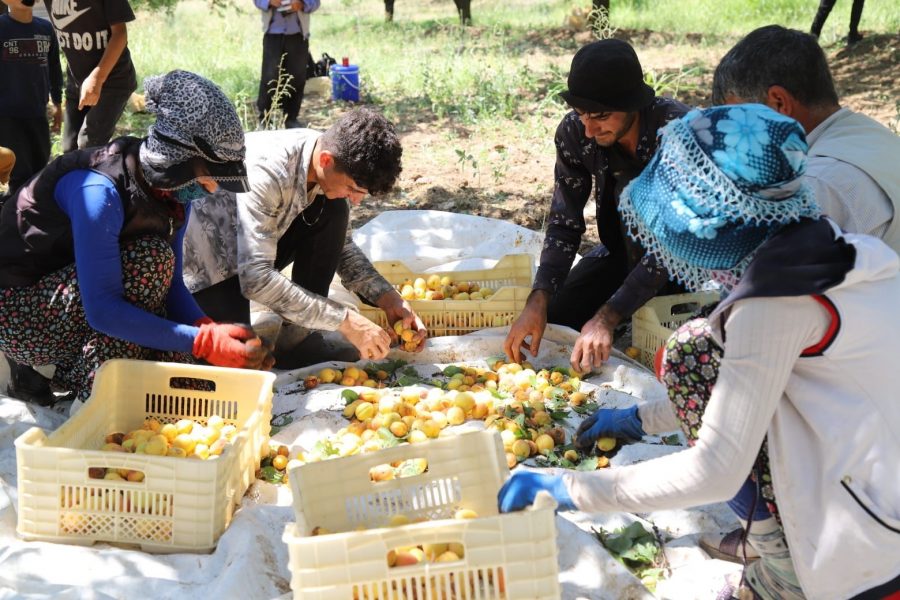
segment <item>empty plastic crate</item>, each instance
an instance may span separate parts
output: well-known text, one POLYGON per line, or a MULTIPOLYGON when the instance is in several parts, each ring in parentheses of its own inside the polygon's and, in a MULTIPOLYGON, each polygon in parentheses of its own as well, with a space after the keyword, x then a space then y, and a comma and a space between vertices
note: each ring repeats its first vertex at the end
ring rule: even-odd
POLYGON ((639 361, 652 370, 656 352, 663 346, 674 331, 701 308, 719 300, 721 295, 717 292, 699 292, 701 293, 668 295, 657 297, 651 300, 635 312, 632 318, 632 345, 640 350, 639 361))

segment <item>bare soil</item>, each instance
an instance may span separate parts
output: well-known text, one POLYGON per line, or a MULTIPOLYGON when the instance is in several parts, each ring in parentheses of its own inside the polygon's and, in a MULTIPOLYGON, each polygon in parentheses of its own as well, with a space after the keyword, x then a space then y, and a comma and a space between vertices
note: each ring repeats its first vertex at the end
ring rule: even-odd
MULTIPOLYGON (((391 194, 367 199, 353 214, 354 227, 361 225, 383 210, 430 209, 465 213, 507 220, 534 230, 541 230, 547 215, 552 190, 554 156, 552 136, 565 108, 552 106, 538 120, 545 135, 521 136, 521 124, 497 125, 491 129, 470 127, 448 119, 437 119, 433 114, 401 113, 399 124, 404 146, 404 167, 398 187, 391 194), (457 149, 471 155, 473 160, 461 159, 457 149)), ((851 48, 839 43, 825 48, 842 104, 872 117, 896 131, 900 123, 900 34, 870 34, 851 48)), ((702 34, 677 37, 657 32, 620 30, 617 35, 638 47, 644 69, 660 81, 665 81, 671 94, 689 105, 708 107, 714 66, 735 40, 706 40, 702 34)), ((559 49, 579 46, 592 40, 587 33, 561 29, 541 32, 528 39, 527 51, 535 62, 555 63, 567 72, 571 53, 562 54, 559 49)), ((304 100, 304 112, 313 127, 327 126, 335 111, 329 99, 313 96, 304 100), (318 115, 331 114, 320 124, 318 115)), ((589 225, 581 249, 586 250, 598 242, 593 219, 593 204, 584 210, 589 225)))

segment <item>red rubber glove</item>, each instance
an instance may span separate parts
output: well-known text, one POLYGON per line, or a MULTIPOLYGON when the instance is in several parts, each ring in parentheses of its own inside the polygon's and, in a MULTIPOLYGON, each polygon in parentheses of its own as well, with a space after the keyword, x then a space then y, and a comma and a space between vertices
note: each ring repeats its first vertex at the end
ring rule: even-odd
POLYGON ((200 325, 200 330, 194 341, 192 353, 196 357, 218 366, 255 369, 264 368, 270 368, 272 363, 269 350, 256 335, 250 327, 236 324, 206 323, 200 325))
POLYGON ((654 360, 654 371, 658 380, 662 382, 666 351, 666 346, 664 345, 658 349, 655 355, 654 360))

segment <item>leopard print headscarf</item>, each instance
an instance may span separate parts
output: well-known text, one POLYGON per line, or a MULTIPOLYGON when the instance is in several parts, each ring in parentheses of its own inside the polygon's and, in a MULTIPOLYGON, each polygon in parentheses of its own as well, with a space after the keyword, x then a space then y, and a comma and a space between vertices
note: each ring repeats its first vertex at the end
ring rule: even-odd
POLYGON ((152 186, 162 189, 175 189, 188 184, 195 179, 197 169, 186 167, 200 158, 205 164, 203 170, 226 188, 247 188, 246 171, 243 161, 245 156, 244 131, 234 107, 222 91, 212 82, 196 74, 176 69, 164 75, 147 77, 144 83, 147 111, 156 114, 157 119, 140 149, 140 160, 145 176, 152 186))

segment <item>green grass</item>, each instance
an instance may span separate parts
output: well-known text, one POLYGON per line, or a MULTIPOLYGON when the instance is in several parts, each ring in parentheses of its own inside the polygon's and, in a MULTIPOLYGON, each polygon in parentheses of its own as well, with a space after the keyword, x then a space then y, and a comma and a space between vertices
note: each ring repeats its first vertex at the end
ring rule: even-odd
MULTIPOLYGON (((384 23, 381 0, 329 0, 313 15, 311 48, 316 58, 324 51, 339 59, 344 55, 361 68, 364 100, 380 106, 390 118, 399 119, 414 113, 417 120, 450 119, 465 126, 488 127, 511 120, 521 123, 526 135, 542 136, 548 133, 540 118, 545 114, 560 114, 553 97, 564 81, 570 58, 581 42, 561 26, 574 6, 589 6, 588 0, 507 0, 503 2, 480 0, 473 1, 473 28, 460 27, 451 0, 396 0, 394 23, 384 23)), ((169 12, 139 11, 138 20, 129 27, 129 45, 140 77, 179 68, 195 71, 215 81, 235 100, 250 126, 258 83, 262 35, 258 10, 241 1, 240 7, 216 10, 200 0, 185 0, 169 12)), ((816 8, 816 0, 612 0, 612 23, 620 29, 657 31, 676 36, 700 32, 712 43, 726 44, 755 27, 775 22, 806 30, 816 8)), ((862 30, 894 33, 900 28, 900 11, 889 9, 890 2, 871 2, 864 8, 862 30)), ((850 1, 844 0, 835 7, 823 35, 823 42, 838 38, 846 32, 850 1)), ((139 117, 134 126, 143 126, 139 117)))

